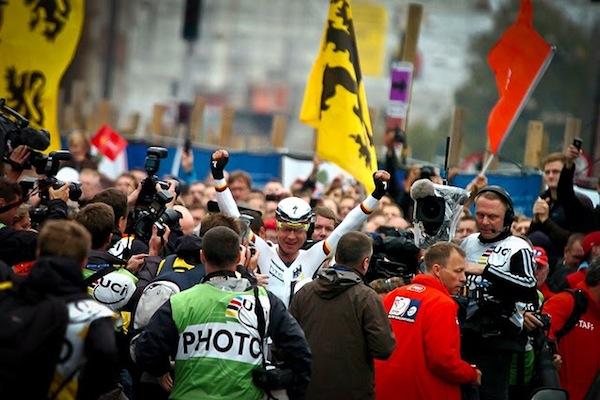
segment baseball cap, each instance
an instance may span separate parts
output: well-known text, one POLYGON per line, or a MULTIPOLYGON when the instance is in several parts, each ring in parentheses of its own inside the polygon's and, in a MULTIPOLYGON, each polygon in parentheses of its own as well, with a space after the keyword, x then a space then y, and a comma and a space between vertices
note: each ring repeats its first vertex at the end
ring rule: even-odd
POLYGON ((532 249, 534 261, 539 265, 547 267, 549 265, 548 258, 546 252, 544 248, 537 246, 533 246, 532 249))
POLYGON ((585 236, 583 240, 582 245, 584 252, 584 259, 588 258, 592 248, 595 246, 600 246, 600 231, 596 231, 589 233, 585 236))

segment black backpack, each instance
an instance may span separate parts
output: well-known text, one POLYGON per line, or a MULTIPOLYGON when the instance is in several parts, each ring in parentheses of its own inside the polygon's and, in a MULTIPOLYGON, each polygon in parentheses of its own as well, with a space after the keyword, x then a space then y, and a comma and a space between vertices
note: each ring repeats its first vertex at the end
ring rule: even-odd
POLYGON ((0 398, 4 399, 19 398, 46 399, 56 366, 58 362, 68 323, 68 313, 66 305, 62 299, 51 296, 41 296, 12 289, 9 282, 2 282, 0 289, 0 398))

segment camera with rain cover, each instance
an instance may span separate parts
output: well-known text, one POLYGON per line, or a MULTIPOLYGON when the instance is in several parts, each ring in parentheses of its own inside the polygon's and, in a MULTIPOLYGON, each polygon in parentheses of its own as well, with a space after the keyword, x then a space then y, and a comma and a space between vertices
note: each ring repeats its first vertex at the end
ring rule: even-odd
POLYGON ((35 165, 41 163, 45 156, 38 152, 47 149, 50 144, 50 136, 48 132, 44 130, 37 130, 29 127, 29 121, 7 105, 5 99, 0 99, 0 158, 14 167, 22 169, 27 169, 31 168, 35 165), (29 159, 22 165, 16 164, 9 159, 11 152, 21 145, 25 145, 30 149, 31 153, 29 159))
POLYGON ((415 202, 413 222, 414 220, 414 235, 416 245, 420 248, 425 248, 439 241, 450 241, 453 237, 460 218, 463 206, 468 199, 468 192, 461 188, 451 186, 435 184, 428 179, 419 179, 413 183, 410 192, 412 198, 415 202))

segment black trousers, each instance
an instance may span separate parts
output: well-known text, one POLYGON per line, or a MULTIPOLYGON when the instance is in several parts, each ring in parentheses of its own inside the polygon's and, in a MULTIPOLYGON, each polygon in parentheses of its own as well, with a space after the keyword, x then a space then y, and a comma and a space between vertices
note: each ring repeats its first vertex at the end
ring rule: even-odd
POLYGON ((482 372, 482 384, 479 390, 479 394, 480 400, 508 400, 509 376, 511 363, 511 359, 513 352, 510 350, 502 350, 478 347, 477 349, 464 349, 465 359, 472 364, 475 364, 482 372))

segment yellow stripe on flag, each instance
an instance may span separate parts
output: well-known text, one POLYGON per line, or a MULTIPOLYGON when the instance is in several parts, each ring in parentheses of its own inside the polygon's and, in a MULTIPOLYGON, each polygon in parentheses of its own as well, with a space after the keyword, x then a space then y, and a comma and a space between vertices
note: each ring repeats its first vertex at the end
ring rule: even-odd
POLYGON ((349 0, 330 0, 329 10, 319 53, 309 76, 300 113, 300 121, 314 127, 317 131, 316 153, 321 159, 333 162, 356 178, 369 192, 374 189, 372 174, 377 168, 376 152, 373 144, 371 124, 360 66, 349 0))
POLYGON ((84 15, 84 0, 56 1, 15 1, 0 6, 2 17, 0 21, 0 98, 7 98, 7 104, 29 120, 32 128, 49 130, 51 137, 51 143, 48 151, 60 149, 60 136, 57 119, 58 93, 61 78, 72 59, 80 36, 84 15))

